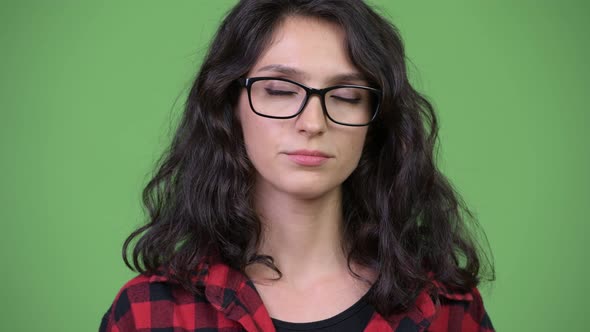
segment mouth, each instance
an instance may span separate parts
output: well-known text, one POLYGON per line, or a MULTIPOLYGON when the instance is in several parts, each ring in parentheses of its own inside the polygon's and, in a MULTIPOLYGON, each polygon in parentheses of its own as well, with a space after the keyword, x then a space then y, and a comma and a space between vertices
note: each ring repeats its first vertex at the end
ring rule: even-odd
POLYGON ((296 150, 290 151, 285 153, 290 160, 295 163, 301 166, 320 166, 327 162, 329 159, 333 158, 333 156, 321 151, 317 150, 296 150))
POLYGON ((318 150, 307 150, 301 149, 303 150, 297 150, 286 152, 287 155, 292 155, 311 156, 318 157, 331 158, 332 156, 322 151, 318 150))

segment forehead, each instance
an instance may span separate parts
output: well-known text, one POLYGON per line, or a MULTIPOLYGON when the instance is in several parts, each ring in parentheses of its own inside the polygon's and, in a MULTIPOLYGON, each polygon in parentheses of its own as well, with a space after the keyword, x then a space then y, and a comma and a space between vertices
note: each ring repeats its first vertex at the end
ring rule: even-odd
POLYGON ((344 29, 338 25, 329 21, 316 18, 296 16, 285 18, 275 29, 271 41, 268 46, 258 59, 251 72, 256 74, 273 72, 273 68, 288 67, 297 69, 291 75, 280 73, 284 75, 311 81, 315 81, 334 76, 358 72, 349 57, 346 45, 346 35, 344 29))

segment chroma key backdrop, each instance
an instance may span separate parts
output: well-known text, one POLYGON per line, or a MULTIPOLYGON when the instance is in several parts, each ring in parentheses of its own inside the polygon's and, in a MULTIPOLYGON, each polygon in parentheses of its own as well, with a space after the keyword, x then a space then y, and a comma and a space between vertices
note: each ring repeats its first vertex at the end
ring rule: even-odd
MULTIPOLYGON (((217 26, 234 1, 64 1, 0 1, 0 164, 1 280, 0 329, 4 331, 95 331, 119 288, 135 274, 124 267, 120 248, 127 235, 145 220, 140 196, 159 156, 168 143, 183 106, 183 100, 217 26)), ((471 208, 486 233, 496 266, 496 281, 481 285, 481 292, 493 323, 498 331, 585 331, 590 311, 586 297, 590 292, 587 239, 590 234, 590 133, 590 61, 590 4, 581 0, 547 1, 528 0, 456 1, 373 0, 369 1, 397 25, 405 41, 412 82, 434 105, 440 120, 439 165, 471 208)))

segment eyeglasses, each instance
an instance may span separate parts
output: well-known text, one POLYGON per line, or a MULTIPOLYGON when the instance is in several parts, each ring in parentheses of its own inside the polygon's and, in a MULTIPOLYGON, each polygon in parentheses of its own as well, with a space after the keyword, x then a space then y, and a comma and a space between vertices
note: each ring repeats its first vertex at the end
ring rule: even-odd
POLYGON ((254 77, 250 78, 242 78, 238 80, 241 86, 247 89, 250 106, 253 112, 260 116, 277 119, 288 119, 299 115, 304 109, 311 95, 315 94, 320 96, 323 112, 330 120, 340 125, 353 126, 365 126, 369 124, 375 119, 379 109, 379 104, 381 97, 381 91, 370 87, 354 85, 338 85, 320 89, 311 88, 297 82, 288 79, 269 77, 254 77))

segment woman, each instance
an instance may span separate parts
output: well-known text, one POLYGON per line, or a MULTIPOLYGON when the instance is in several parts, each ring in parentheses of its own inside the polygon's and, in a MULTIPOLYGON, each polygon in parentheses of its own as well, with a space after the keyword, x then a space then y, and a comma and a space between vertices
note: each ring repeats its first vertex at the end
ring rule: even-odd
POLYGON ((361 1, 323 0, 243 0, 232 9, 220 27, 188 97, 186 109, 171 146, 157 173, 144 190, 144 199, 151 221, 130 235, 123 248, 126 265, 142 273, 122 287, 101 323, 101 331, 299 331, 493 331, 478 290, 481 257, 466 231, 461 212, 468 212, 434 163, 433 154, 438 125, 431 105, 408 84, 402 42, 394 27, 361 1), (136 238, 131 264, 127 258, 127 249, 136 238))

